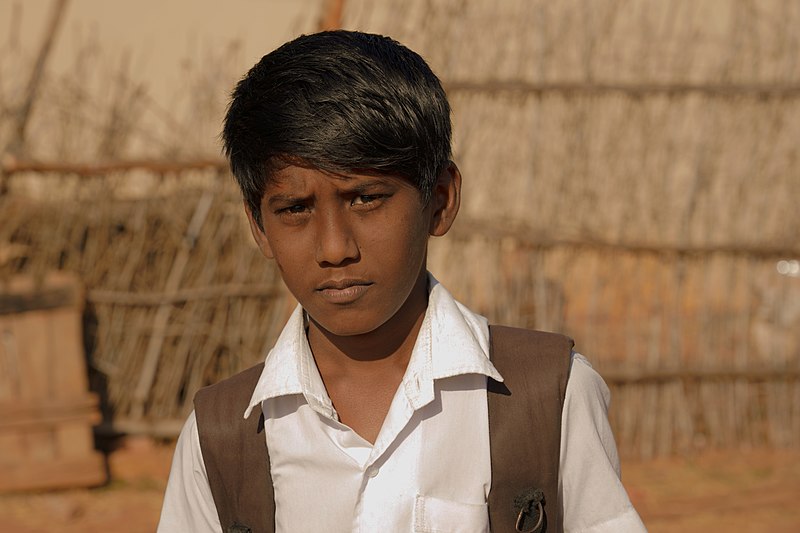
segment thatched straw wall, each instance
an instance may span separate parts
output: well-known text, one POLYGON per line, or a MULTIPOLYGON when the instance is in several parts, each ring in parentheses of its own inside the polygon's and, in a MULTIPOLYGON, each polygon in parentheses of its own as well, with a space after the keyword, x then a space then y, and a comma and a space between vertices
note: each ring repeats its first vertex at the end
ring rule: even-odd
POLYGON ((346 24, 392 35, 423 53, 447 85, 455 115, 456 157, 465 176, 464 205, 453 236, 433 245, 432 268, 463 299, 496 321, 568 332, 615 388, 613 419, 623 451, 644 456, 708 446, 800 444, 800 279, 778 274, 776 261, 800 257, 800 148, 800 42, 794 29, 800 24, 800 8, 793 2, 664 2, 624 1, 562 2, 509 0, 504 2, 347 2, 346 24))
MULTIPOLYGON (((497 322, 561 331, 573 336, 613 388, 612 418, 623 453, 648 456, 722 445, 800 445, 800 278, 779 274, 776 262, 800 258, 800 160, 797 144, 800 125, 800 7, 794 2, 503 1, 351 1, 344 2, 343 25, 390 34, 425 55, 445 83, 454 109, 456 157, 466 179, 462 210, 452 234, 431 244, 431 270, 463 301, 497 322)), ((93 366, 105 377, 117 428, 172 433, 190 407, 193 390, 255 362, 274 339, 291 304, 271 268, 252 246, 230 177, 212 171, 169 174, 127 172, 92 178, 53 174, 8 177, 9 192, 0 197, 0 276, 58 268, 78 271, 86 282, 97 329, 89 330, 93 366)))
POLYGON ((800 23, 800 6, 792 2, 679 1, 658 3, 639 1, 560 2, 515 0, 494 3, 461 0, 436 2, 348 1, 345 22, 357 27, 387 33, 419 50, 432 64, 449 89, 455 115, 457 158, 466 174, 465 213, 481 220, 521 223, 538 238, 557 239, 581 237, 618 243, 681 247, 752 246, 774 245, 796 250, 800 213, 795 207, 800 188, 796 164, 800 129, 800 40, 794 30, 800 23))

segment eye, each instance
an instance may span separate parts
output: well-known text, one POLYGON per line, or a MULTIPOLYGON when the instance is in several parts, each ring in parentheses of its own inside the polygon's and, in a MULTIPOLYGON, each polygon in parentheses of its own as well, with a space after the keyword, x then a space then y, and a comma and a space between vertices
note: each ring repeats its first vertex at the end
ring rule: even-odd
POLYGON ((292 216, 301 215, 307 212, 309 208, 304 204, 295 204, 280 208, 275 211, 276 215, 281 216, 292 216))
POLYGON ((352 200, 350 200, 350 206, 356 209, 362 210, 371 210, 380 207, 386 199, 390 197, 392 194, 380 193, 373 194, 361 194, 354 196, 352 200))
POLYGON ((374 204, 378 202, 386 197, 386 195, 378 194, 362 194, 353 198, 351 202, 351 206, 367 205, 374 204))

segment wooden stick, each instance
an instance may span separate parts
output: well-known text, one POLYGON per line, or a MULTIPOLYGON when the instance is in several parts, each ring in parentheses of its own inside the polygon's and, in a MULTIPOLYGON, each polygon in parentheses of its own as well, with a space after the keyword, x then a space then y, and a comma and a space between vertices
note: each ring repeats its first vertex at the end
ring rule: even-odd
POLYGON ((784 258, 800 256, 800 247, 793 245, 750 243, 738 243, 707 245, 700 245, 636 242, 615 242, 587 236, 573 239, 553 239, 543 235, 537 235, 536 231, 526 225, 511 221, 481 220, 474 218, 461 217, 450 232, 459 239, 471 238, 476 234, 499 241, 505 238, 511 238, 520 246, 529 248, 546 249, 558 247, 591 248, 608 248, 633 253, 650 253, 660 255, 705 255, 717 253, 747 256, 784 258))
POLYGON ((55 0, 51 12, 49 22, 25 91, 26 97, 17 113, 17 119, 14 128, 14 139, 8 150, 12 153, 19 153, 24 151, 26 130, 37 97, 48 58, 64 17, 67 5, 67 0, 55 0))
POLYGON ((667 369, 660 369, 640 371, 631 370, 607 371, 601 371, 602 378, 610 385, 626 385, 648 383, 661 383, 675 381, 691 382, 696 381, 711 382, 734 381, 741 380, 751 382, 787 382, 800 380, 800 369, 796 368, 783 369, 758 367, 740 369, 724 367, 701 367, 703 368, 667 369))
POLYGON ((483 92, 487 93, 508 92, 538 95, 553 93, 566 93, 592 96, 619 93, 635 97, 654 95, 672 96, 698 93, 718 97, 785 98, 795 98, 800 96, 800 84, 719 84, 663 83, 659 84, 625 83, 608 84, 587 82, 537 82, 510 79, 508 80, 451 80, 443 83, 447 92, 483 92))
POLYGON ((345 0, 326 0, 318 25, 319 31, 336 30, 342 28, 342 17, 345 0))
POLYGON ((89 291, 88 296, 89 301, 96 303, 132 306, 154 306, 179 303, 190 301, 224 298, 247 297, 273 298, 282 296, 282 292, 278 290, 273 286, 266 286, 259 284, 226 284, 203 287, 182 289, 170 293, 150 292, 136 292, 103 290, 99 289, 89 291))
POLYGON ((103 176, 111 173, 141 169, 161 174, 208 169, 224 171, 228 169, 227 161, 220 159, 201 159, 181 161, 155 160, 148 159, 136 160, 121 160, 96 163, 92 162, 43 161, 25 160, 18 159, 12 156, 6 156, 2 162, 3 173, 8 176, 18 173, 29 172, 44 173, 69 174, 87 177, 92 176, 103 176))
MULTIPOLYGON (((154 380, 162 347, 165 337, 166 326, 172 309, 171 304, 162 304, 156 312, 153 324, 153 329, 145 355, 139 381, 134 391, 131 414, 134 419, 141 419, 144 414, 144 407, 154 380)), ((216 192, 212 190, 206 190, 198 202, 184 238, 184 244, 178 252, 173 263, 165 288, 166 294, 175 293, 179 286, 189 259, 190 253, 196 241, 203 224, 210 210, 216 192)))

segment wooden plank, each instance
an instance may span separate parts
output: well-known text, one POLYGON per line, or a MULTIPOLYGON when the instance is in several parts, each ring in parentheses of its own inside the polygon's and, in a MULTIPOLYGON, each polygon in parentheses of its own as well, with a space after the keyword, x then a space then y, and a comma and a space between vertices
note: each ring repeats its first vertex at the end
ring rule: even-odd
POLYGON ((96 409, 99 401, 97 395, 93 393, 84 392, 80 396, 76 395, 67 401, 55 401, 51 398, 34 399, 30 401, 0 402, 0 424, 4 421, 13 418, 34 418, 57 414, 63 414, 67 415, 71 413, 92 411, 96 409))
POLYGON ((73 308, 54 309, 48 312, 47 334, 50 344, 52 363, 57 369, 53 376, 51 391, 52 397, 66 400, 82 397, 88 388, 88 380, 83 343, 83 335, 80 310, 73 308))
POLYGON ((19 462, 0 466, 0 492, 9 492, 27 490, 101 486, 106 480, 105 462, 101 453, 93 452, 81 458, 35 462, 19 462))
POLYGON ((31 277, 16 277, 0 288, 0 327, 0 369, 4 374, 0 381, 14 392, 0 396, 0 491, 86 486, 100 484, 105 480, 106 472, 102 456, 93 450, 92 426, 101 421, 97 396, 89 393, 83 344, 81 319, 83 290, 74 276, 55 273, 49 275, 39 284, 31 277))
POLYGON ((19 398, 21 385, 21 375, 19 365, 19 357, 16 339, 13 333, 14 329, 14 321, 12 315, 0 315, 0 403, 7 401, 14 401, 19 398))
MULTIPOLYGON (((78 420, 80 421, 60 422, 54 431, 54 436, 58 453, 59 460, 82 458, 88 456, 92 452, 94 445, 93 433, 90 425, 84 420, 78 420)), ((92 421, 99 424, 99 416, 92 421)))
POLYGON ((0 431, 6 431, 30 427, 41 427, 56 426, 65 423, 69 423, 79 421, 88 427, 97 423, 102 419, 99 413, 96 409, 86 409, 81 411, 48 413, 34 417, 17 415, 3 418, 0 422, 0 431))
POLYGON ((39 463, 51 461, 57 457, 56 443, 52 429, 35 426, 26 429, 26 431, 20 433, 24 445, 23 454, 20 458, 20 462, 26 462, 26 461, 39 463))
POLYGON ((21 439, 20 434, 12 432, 0 432, 0 466, 7 463, 13 463, 17 462, 24 456, 23 443, 21 439))
POLYGON ((20 371, 20 399, 25 403, 34 403, 48 397, 50 393, 50 378, 52 369, 49 360, 47 339, 42 333, 46 326, 48 320, 46 311, 32 311, 14 315, 12 330, 13 341, 17 348, 20 371))
POLYGON ((177 419, 166 419, 150 421, 145 421, 133 419, 116 419, 110 422, 101 424, 95 428, 95 433, 99 435, 108 436, 114 436, 123 434, 134 435, 145 435, 160 438, 176 438, 179 434, 185 422, 185 418, 177 419))
POLYGON ((0 283, 0 314, 24 312, 33 310, 50 309, 61 307, 73 307, 83 310, 83 286, 75 275, 63 272, 52 272, 40 279, 30 276, 16 276, 7 281, 0 283))
POLYGON ((27 293, 22 293, 0 292, 0 314, 21 313, 36 310, 55 309, 63 307, 70 307, 78 304, 79 293, 75 287, 56 287, 52 288, 43 288, 27 293))

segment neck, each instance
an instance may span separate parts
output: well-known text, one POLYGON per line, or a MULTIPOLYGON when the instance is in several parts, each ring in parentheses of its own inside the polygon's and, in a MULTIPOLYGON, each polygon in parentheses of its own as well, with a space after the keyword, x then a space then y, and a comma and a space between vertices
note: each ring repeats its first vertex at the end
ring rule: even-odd
POLYGON ((404 370, 408 363, 426 311, 428 295, 427 286, 427 275, 424 270, 403 305, 392 318, 376 329, 365 334, 349 336, 338 336, 326 330, 309 317, 308 341, 318 367, 323 374, 327 370, 336 374, 387 369, 400 367, 404 370))

